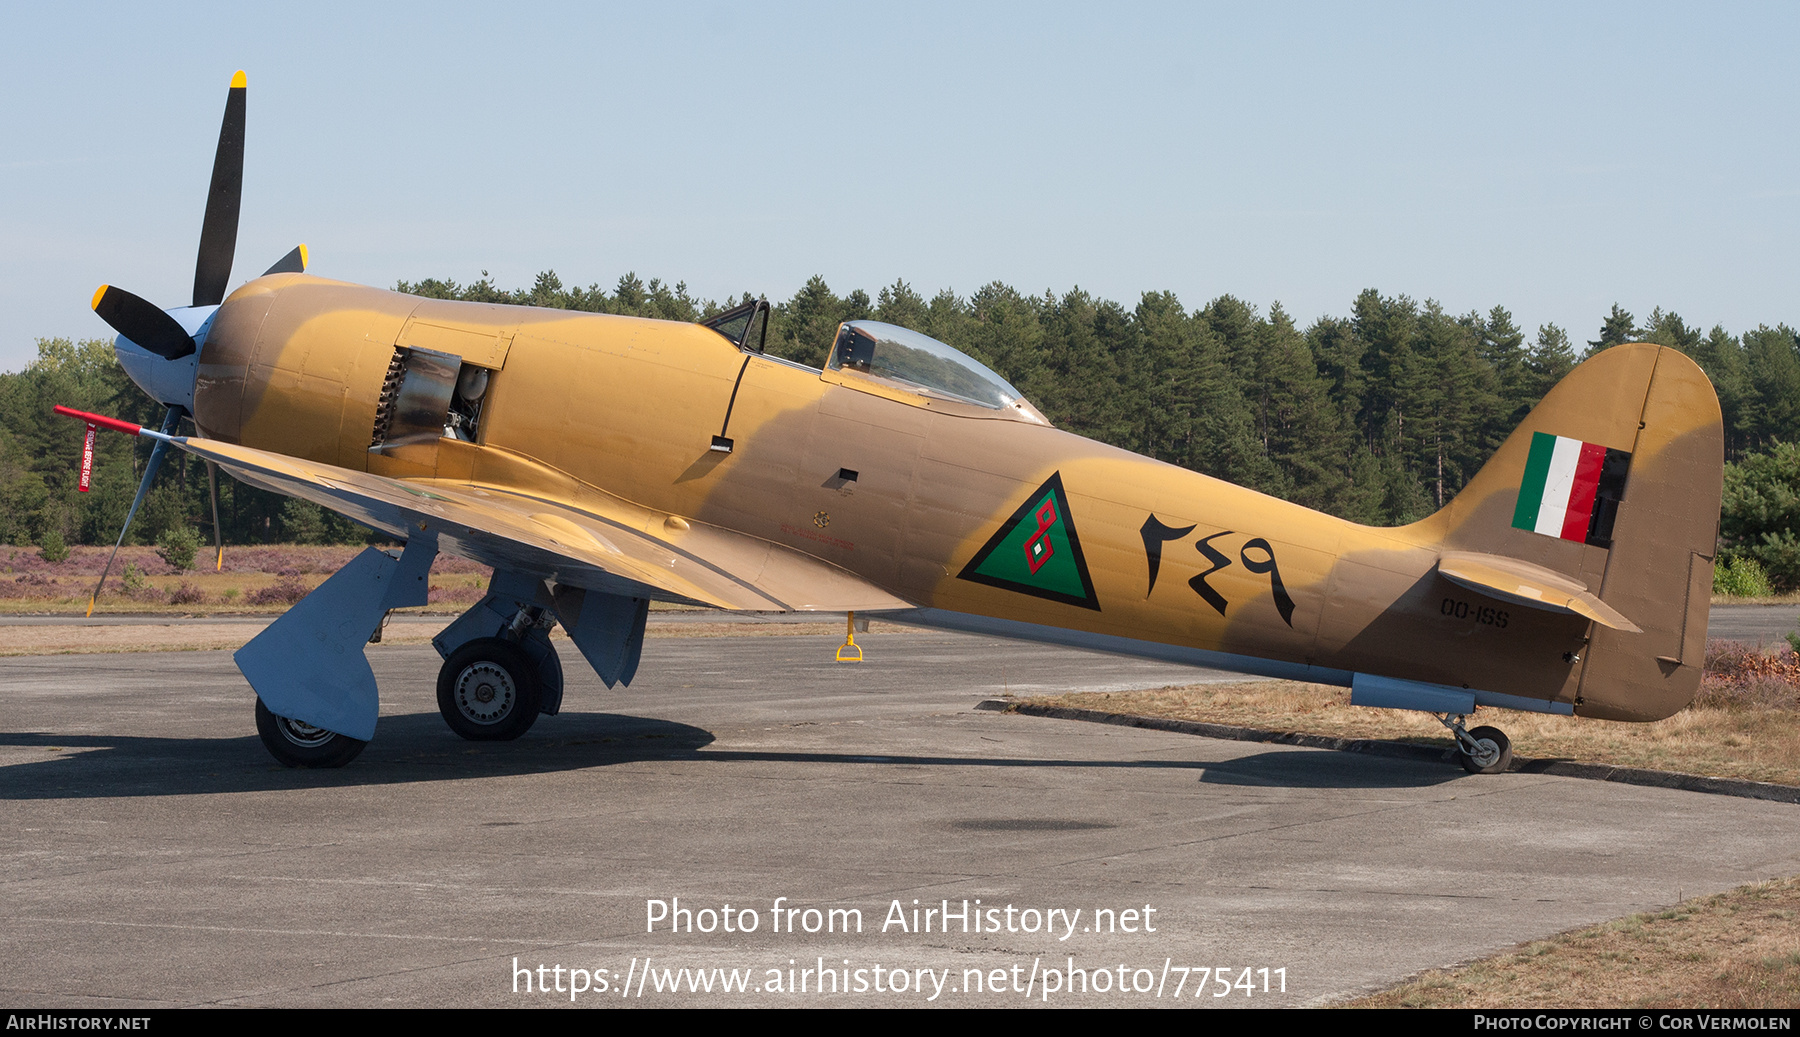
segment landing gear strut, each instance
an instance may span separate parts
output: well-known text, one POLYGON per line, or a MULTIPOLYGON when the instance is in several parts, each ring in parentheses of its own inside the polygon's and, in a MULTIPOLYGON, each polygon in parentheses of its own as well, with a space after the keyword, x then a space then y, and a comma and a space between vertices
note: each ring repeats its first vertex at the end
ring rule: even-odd
POLYGON ((255 713, 257 729, 264 746, 277 761, 288 767, 323 769, 343 767, 356 758, 369 743, 271 713, 260 697, 256 700, 255 713))
POLYGON ((1438 718, 1456 737, 1460 763, 1471 774, 1494 774, 1506 772, 1511 762, 1512 754, 1509 738, 1497 728, 1485 726, 1465 731, 1464 724, 1468 715, 1439 714, 1438 718))

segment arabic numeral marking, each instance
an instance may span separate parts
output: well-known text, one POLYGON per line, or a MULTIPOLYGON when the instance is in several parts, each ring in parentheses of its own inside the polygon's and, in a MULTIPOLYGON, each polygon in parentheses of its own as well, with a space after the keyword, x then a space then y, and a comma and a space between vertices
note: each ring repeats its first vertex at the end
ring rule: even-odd
POLYGON ((1269 576, 1271 583, 1271 596, 1284 622, 1291 628, 1295 604, 1286 590, 1277 565, 1272 547, 1266 539, 1258 537, 1247 541, 1240 550, 1239 560, 1248 571, 1269 576), (1250 553, 1253 549, 1266 555, 1266 559, 1253 559, 1250 553))
MULTIPOLYGON (((1240 545, 1237 560, 1248 572, 1269 577, 1271 599, 1282 621, 1292 629, 1296 603, 1285 587, 1271 542, 1262 537, 1250 537, 1240 545)), ((1210 584, 1209 577, 1234 564, 1230 556, 1212 545, 1212 541, 1237 534, 1232 530, 1223 530, 1198 539, 1194 545, 1197 552, 1211 565, 1188 580, 1190 588, 1222 617, 1231 603, 1219 590, 1210 584)), ((1186 536, 1196 528, 1193 524, 1181 527, 1167 526, 1151 513, 1140 530, 1145 548, 1148 576, 1146 598, 1154 589, 1162 560, 1162 545, 1186 536)), ((1046 527, 1044 515, 1039 513, 1040 537, 1046 527)))
POLYGON ((1170 967, 1169 972, 1177 972, 1181 974, 1176 988, 1172 996, 1177 999, 1181 996, 1181 992, 1184 987, 1187 980, 1190 969, 1186 967, 1170 967))
POLYGON ((1237 982, 1233 984, 1233 989, 1242 989, 1244 993, 1247 997, 1252 996, 1254 992, 1254 983, 1252 977, 1252 969, 1246 966, 1243 970, 1237 982))
POLYGON ((1210 585, 1207 577, 1233 564, 1229 557, 1210 545, 1212 540, 1232 534, 1232 530, 1225 530, 1200 539, 1195 545, 1197 551, 1211 563, 1211 567, 1188 580, 1190 587, 1221 616, 1225 615, 1229 602, 1221 593, 1210 585))

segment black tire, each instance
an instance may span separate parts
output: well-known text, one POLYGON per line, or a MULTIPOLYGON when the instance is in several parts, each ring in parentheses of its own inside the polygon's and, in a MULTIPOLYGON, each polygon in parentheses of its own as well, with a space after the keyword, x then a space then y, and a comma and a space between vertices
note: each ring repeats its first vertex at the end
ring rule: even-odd
POLYGON ((1465 750, 1459 751, 1459 758, 1465 769, 1472 774, 1495 774, 1505 772, 1510 765, 1512 757, 1510 741, 1504 733, 1493 727, 1483 726, 1471 730, 1467 733, 1481 749, 1479 756, 1473 756, 1465 750))
POLYGON ((259 697, 255 707, 256 725, 262 742, 271 755, 284 766, 296 768, 326 769, 343 767, 355 759, 369 743, 273 714, 259 697))
POLYGON ((495 637, 472 640, 452 653, 440 671, 438 682, 438 701, 441 714, 452 730, 463 738, 476 741, 502 741, 516 739, 528 731, 540 714, 541 692, 536 669, 515 644, 495 637))

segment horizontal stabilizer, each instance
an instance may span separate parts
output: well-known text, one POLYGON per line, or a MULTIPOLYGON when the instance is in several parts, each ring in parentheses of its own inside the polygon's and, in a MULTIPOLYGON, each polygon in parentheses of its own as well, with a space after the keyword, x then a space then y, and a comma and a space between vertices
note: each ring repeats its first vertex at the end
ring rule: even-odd
POLYGON ((1589 591, 1586 586, 1568 577, 1536 565, 1503 556, 1468 552, 1447 552, 1440 557, 1438 570, 1447 579, 1461 586, 1515 603, 1548 611, 1579 615, 1608 627, 1633 633, 1642 632, 1637 625, 1589 591))

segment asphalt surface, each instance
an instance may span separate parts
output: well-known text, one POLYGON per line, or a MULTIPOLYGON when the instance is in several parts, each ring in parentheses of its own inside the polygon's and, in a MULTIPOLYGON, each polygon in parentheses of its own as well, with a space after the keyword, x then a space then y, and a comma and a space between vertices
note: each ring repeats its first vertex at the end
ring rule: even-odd
POLYGON ((1772 644, 1779 644, 1786 635, 1800 630, 1800 605, 1785 604, 1781 605, 1714 605, 1709 612, 1709 637, 1772 644))
POLYGON ((1457 767, 974 711, 975 703, 1001 693, 1161 686, 1206 676, 1190 669, 959 635, 877 629, 861 666, 831 664, 832 637, 651 638, 634 687, 609 691, 574 664, 564 710, 512 744, 466 744, 447 731, 435 709, 436 654, 421 645, 369 649, 385 697, 378 739, 344 771, 296 772, 273 765, 254 734, 251 694, 224 651, 0 659, 0 961, 0 1001, 19 1006, 295 1006, 1026 1005, 1284 1006, 1324 1003, 1556 932, 1800 869, 1795 806, 1540 775, 1467 776, 1457 767), (693 931, 648 930, 657 901, 694 912, 693 931), (922 910, 968 900, 972 925, 943 928, 922 910), (722 931, 724 905, 755 911, 755 932, 722 931))

